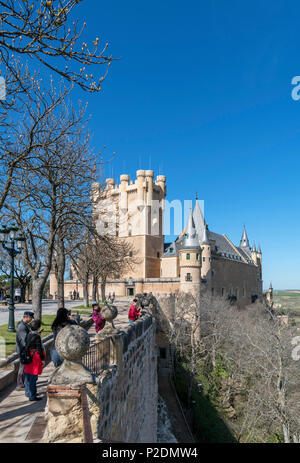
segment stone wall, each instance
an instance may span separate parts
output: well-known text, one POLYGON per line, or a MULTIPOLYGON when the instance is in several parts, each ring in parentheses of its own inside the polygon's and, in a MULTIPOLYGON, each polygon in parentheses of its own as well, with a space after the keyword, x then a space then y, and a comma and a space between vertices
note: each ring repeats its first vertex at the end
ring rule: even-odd
POLYGON ((99 415, 97 421, 97 433, 99 439, 103 438, 126 442, 156 442, 157 426, 157 354, 155 340, 155 326, 150 315, 145 315, 142 319, 137 321, 120 334, 113 337, 116 350, 116 364, 102 373, 98 379, 99 383, 96 393, 96 398, 99 405, 99 415))

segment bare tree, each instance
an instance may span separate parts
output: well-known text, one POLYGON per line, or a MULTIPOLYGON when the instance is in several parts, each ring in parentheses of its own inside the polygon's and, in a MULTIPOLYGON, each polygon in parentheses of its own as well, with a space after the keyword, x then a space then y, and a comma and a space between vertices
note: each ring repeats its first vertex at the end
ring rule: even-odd
POLYGON ((43 290, 51 269, 56 236, 69 216, 75 217, 77 204, 81 201, 86 187, 86 178, 92 176, 92 165, 93 161, 87 148, 87 139, 83 128, 84 108, 80 108, 78 115, 66 100, 69 90, 63 89, 58 93, 51 87, 48 93, 40 91, 40 104, 28 107, 30 119, 23 122, 22 133, 24 133, 19 142, 21 149, 25 149, 28 144, 33 140, 35 148, 30 157, 26 158, 19 169, 18 180, 14 182, 9 199, 5 205, 19 225, 26 239, 24 249, 24 257, 32 278, 32 291, 33 309, 37 319, 41 319, 41 303, 43 290))
POLYGON ((132 268, 136 261, 134 257, 130 257, 132 250, 132 246, 128 243, 121 239, 113 236, 105 235, 99 235, 96 230, 91 228, 88 232, 83 232, 83 238, 79 239, 77 246, 71 244, 69 254, 75 271, 83 286, 83 290, 85 303, 88 307, 89 301, 89 281, 92 281, 92 298, 97 300, 99 283, 101 288, 101 299, 105 301, 105 291, 107 279, 112 278, 121 278, 122 274, 132 268))
MULTIPOLYGON (((71 21, 72 12, 76 7, 80 0, 25 0, 21 2, 17 0, 0 1, 0 18, 1 22, 0 41, 0 55, 2 63, 16 76, 12 60, 13 56, 17 54, 26 57, 34 58, 45 67, 69 81, 78 84, 84 91, 93 92, 101 91, 101 85, 107 73, 107 69, 102 76, 94 78, 92 72, 85 69, 95 65, 110 65, 112 57, 106 55, 108 45, 107 43, 100 49, 98 37, 89 45, 81 39, 86 23, 79 27, 78 20, 71 21), (80 69, 72 69, 76 63, 80 69)), ((19 80, 20 86, 24 85, 19 80)))
POLYGON ((73 12, 80 0, 8 0, 0 2, 0 43, 1 77, 5 77, 5 96, 1 95, 0 104, 0 212, 2 209, 17 170, 23 160, 30 156, 36 147, 29 143, 23 149, 19 149, 18 142, 21 135, 17 122, 24 117, 24 107, 29 105, 28 100, 33 99, 38 104, 36 97, 41 96, 31 89, 37 87, 37 77, 36 72, 31 72, 27 64, 36 59, 35 68, 40 64, 54 75, 56 75, 88 92, 99 92, 107 73, 113 57, 106 55, 108 44, 101 46, 98 37, 89 45, 82 40, 83 33, 86 27, 86 22, 81 27, 76 19, 72 21, 73 12))

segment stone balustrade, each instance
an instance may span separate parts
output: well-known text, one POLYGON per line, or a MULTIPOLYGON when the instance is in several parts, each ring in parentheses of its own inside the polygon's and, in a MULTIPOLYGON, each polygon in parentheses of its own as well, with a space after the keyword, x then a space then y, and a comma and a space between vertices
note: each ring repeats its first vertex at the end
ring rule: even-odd
POLYGON ((94 439, 127 442, 156 442, 157 426, 157 356, 155 340, 155 322, 150 314, 144 314, 141 318, 121 331, 110 335, 109 352, 109 364, 97 375, 92 375, 81 361, 88 349, 88 339, 78 326, 75 330, 70 327, 66 327, 59 333, 56 346, 61 356, 65 358, 64 363, 53 372, 48 389, 46 442, 84 442, 84 423, 81 398, 76 387, 85 387, 89 418, 94 439))

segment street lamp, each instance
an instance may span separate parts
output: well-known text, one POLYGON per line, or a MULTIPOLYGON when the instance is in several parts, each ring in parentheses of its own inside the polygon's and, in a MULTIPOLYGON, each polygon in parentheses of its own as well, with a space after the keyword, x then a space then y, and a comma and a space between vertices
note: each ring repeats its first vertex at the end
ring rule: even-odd
POLYGON ((8 332, 16 332, 15 327, 15 322, 14 313, 15 309, 14 302, 14 260, 16 256, 22 252, 22 243, 26 239, 19 234, 16 234, 20 231, 16 224, 12 224, 8 226, 4 224, 0 230, 0 241, 2 244, 3 249, 7 251, 10 257, 10 265, 11 269, 10 278, 10 290, 9 311, 9 315, 8 332))

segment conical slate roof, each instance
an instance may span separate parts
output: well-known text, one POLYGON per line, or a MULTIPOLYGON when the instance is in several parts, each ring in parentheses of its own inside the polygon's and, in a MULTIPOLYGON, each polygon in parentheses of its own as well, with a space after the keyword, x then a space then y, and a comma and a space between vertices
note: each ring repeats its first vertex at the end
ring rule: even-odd
POLYGON ((197 234, 200 239, 204 236, 204 232, 207 224, 206 223, 200 207, 197 199, 196 201, 193 212, 193 217, 197 234))
POLYGON ((251 249, 248 238, 246 231, 245 225, 244 225, 242 237, 240 241, 240 246, 239 244, 240 249, 242 249, 250 258, 251 254, 251 249))
POLYGON ((204 228, 204 231, 202 239, 201 244, 210 244, 208 236, 208 231, 206 225, 204 228))
POLYGON ((257 252, 261 254, 261 248, 259 243, 258 246, 257 252))
POLYGON ((252 252, 256 252, 255 240, 253 243, 252 252))
POLYGON ((250 248, 248 237, 246 232, 245 225, 244 225, 242 237, 240 241, 240 247, 243 248, 247 248, 251 249, 250 248))
POLYGON ((189 216, 187 224, 182 242, 182 248, 186 248, 191 249, 196 248, 200 248, 198 235, 197 234, 193 217, 193 213, 191 212, 189 216))

